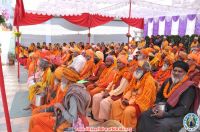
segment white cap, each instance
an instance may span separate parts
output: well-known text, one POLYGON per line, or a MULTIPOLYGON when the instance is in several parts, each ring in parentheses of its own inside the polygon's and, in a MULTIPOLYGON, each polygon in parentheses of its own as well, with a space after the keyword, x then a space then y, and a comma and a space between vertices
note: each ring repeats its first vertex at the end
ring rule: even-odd
POLYGON ((168 37, 164 36, 163 38, 166 39, 168 37))
POLYGON ((199 40, 198 39, 197 35, 196 37, 194 37, 195 40, 199 40))

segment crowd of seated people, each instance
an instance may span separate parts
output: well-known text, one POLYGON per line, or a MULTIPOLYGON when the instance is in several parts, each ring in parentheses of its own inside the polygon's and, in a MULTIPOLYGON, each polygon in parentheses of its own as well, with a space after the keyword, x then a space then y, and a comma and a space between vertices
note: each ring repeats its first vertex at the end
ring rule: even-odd
POLYGON ((72 127, 76 128, 89 126, 87 115, 101 123, 111 120, 115 120, 121 123, 124 127, 134 129, 140 132, 162 132, 177 131, 182 128, 183 117, 190 112, 196 113, 199 106, 199 99, 200 95, 199 91, 200 75, 200 44, 197 37, 191 45, 191 50, 187 54, 183 44, 171 45, 165 37, 163 37, 161 45, 157 45, 153 43, 148 47, 146 47, 145 40, 141 38, 141 42, 135 42, 134 38, 127 44, 112 43, 106 44, 102 43, 94 44, 75 43, 75 42, 59 44, 33 43, 28 47, 21 47, 18 53, 24 55, 26 62, 22 64, 28 71, 29 106, 24 110, 32 109, 32 115, 30 119, 29 132, 43 131, 47 132, 58 131, 63 131, 68 128, 72 127), (45 94, 45 104, 38 106, 35 103, 37 94, 45 94), (163 111, 158 109, 159 103, 165 103, 167 109, 163 111), (91 111, 87 111, 90 106, 91 111))

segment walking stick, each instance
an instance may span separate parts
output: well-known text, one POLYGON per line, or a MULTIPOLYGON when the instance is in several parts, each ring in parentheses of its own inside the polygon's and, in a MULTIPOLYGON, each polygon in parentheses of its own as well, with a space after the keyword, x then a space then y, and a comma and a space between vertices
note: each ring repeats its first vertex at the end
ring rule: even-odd
POLYGON ((49 89, 49 86, 47 86, 46 89, 46 99, 45 104, 49 103, 48 102, 49 89))
POLYGON ((57 127, 59 122, 58 122, 61 114, 61 110, 60 109, 56 109, 55 115, 56 113, 56 118, 55 123, 53 128, 54 130, 54 132, 56 132, 57 127))
POLYGON ((34 62, 34 83, 36 83, 35 72, 36 72, 36 68, 35 59, 34 62))

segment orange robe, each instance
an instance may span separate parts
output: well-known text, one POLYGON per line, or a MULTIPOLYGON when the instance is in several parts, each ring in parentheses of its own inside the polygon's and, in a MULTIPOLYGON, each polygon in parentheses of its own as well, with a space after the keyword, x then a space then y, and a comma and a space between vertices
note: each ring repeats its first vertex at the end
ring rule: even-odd
POLYGON ((62 53, 58 50, 53 50, 52 54, 56 56, 62 55, 60 54, 62 53))
POLYGON ((18 46, 15 47, 15 53, 17 57, 18 55, 18 46))
POLYGON ((128 66, 131 72, 133 72, 137 69, 138 65, 138 61, 136 60, 132 60, 131 63, 130 61, 128 66))
POLYGON ((200 65, 200 52, 198 52, 198 57, 197 64, 200 65))
POLYGON ((83 69, 80 74, 81 79, 85 79, 89 77, 92 73, 92 69, 94 65, 94 62, 92 57, 91 59, 87 61, 83 69))
POLYGON ((135 40, 131 40, 130 43, 132 45, 136 45, 136 41, 135 40))
POLYGON ((200 70, 198 69, 197 69, 196 65, 192 65, 194 66, 190 66, 190 68, 188 72, 189 79, 194 82, 196 86, 198 86, 200 82, 200 70))
POLYGON ((37 61, 36 60, 32 60, 29 65, 28 70, 28 77, 32 76, 32 74, 33 76, 36 71, 37 61))
POLYGON ((102 72, 105 68, 105 64, 101 59, 97 64, 93 66, 92 71, 92 73, 90 77, 86 79, 90 82, 91 83, 92 83, 96 82, 99 78, 102 72))
POLYGON ((27 62, 25 68, 26 69, 28 69, 31 62, 32 61, 30 57, 27 58, 27 62))
POLYGON ((164 81, 171 76, 171 68, 166 69, 168 70, 162 71, 162 69, 161 69, 156 73, 154 79, 159 83, 160 87, 164 81))
MULTIPOLYGON (((29 127, 29 132, 53 132, 54 130, 53 128, 55 124, 55 120, 53 116, 53 113, 45 112, 43 113, 39 113, 35 115, 30 118, 29 127)), ((56 130, 56 132, 63 132, 63 129, 66 128, 70 127, 71 125, 71 124, 65 121, 64 123, 59 126, 56 130)))
POLYGON ((166 40, 162 42, 162 47, 161 45, 162 49, 165 49, 169 44, 170 43, 166 40))
POLYGON ((143 41, 138 44, 138 48, 144 48, 146 44, 145 41, 143 41))
POLYGON ((150 108, 153 105, 156 98, 156 88, 155 81, 150 73, 148 72, 143 76, 141 80, 137 81, 133 78, 130 83, 124 91, 123 96, 123 98, 125 98, 129 100, 129 104, 128 106, 124 106, 121 102, 121 99, 119 99, 115 101, 112 103, 111 114, 111 119, 117 120, 122 123, 125 127, 129 127, 134 128, 136 127, 138 115, 137 116, 138 111, 137 108, 138 108, 140 112, 143 112, 150 108), (133 91, 133 90, 137 90, 137 93, 133 91))
POLYGON ((34 50, 34 54, 39 57, 40 57, 41 53, 41 51, 40 50, 36 50, 35 52, 34 50))
POLYGON ((50 68, 47 68, 44 72, 41 79, 43 79, 39 82, 37 82, 33 85, 29 87, 29 97, 28 97, 30 101, 34 101, 34 98, 37 93, 40 93, 44 91, 46 87, 51 87, 52 81, 52 73, 50 68), (39 86, 38 90, 36 90, 36 86, 37 87, 39 86))
MULTIPOLYGON (((65 96, 68 90, 68 88, 70 84, 68 84, 63 92, 62 90, 61 90, 59 85, 56 96, 51 102, 49 105, 45 105, 37 108, 35 109, 34 110, 30 119, 29 126, 29 132, 53 132, 53 128, 55 124, 55 115, 51 112, 45 112, 39 113, 39 111, 43 109, 51 106, 55 104, 56 103, 61 102, 65 96)), ((72 124, 66 121, 65 121, 61 124, 60 124, 56 130, 56 132, 63 132, 64 129, 70 127, 71 127, 72 124)))
POLYGON ((100 76, 98 81, 96 82, 97 86, 98 87, 94 87, 94 85, 92 84, 87 87, 87 89, 92 97, 94 95, 98 93, 99 93, 105 89, 108 85, 109 85, 110 81, 111 83, 114 77, 117 72, 115 65, 113 64, 111 67, 107 68, 104 69, 100 76))
POLYGON ((51 100, 49 104, 47 104, 40 106, 36 108, 32 111, 32 115, 34 115, 40 112, 40 110, 47 108, 55 104, 56 103, 58 103, 62 101, 67 92, 68 88, 65 89, 65 91, 62 91, 60 88, 60 84, 57 89, 56 96, 55 98, 51 100))
POLYGON ((70 56, 70 55, 71 54, 67 53, 63 55, 65 56, 62 57, 62 64, 64 64, 69 60, 70 56))
MULTIPOLYGON (((112 92, 117 88, 118 88, 118 87, 120 84, 121 79, 124 78, 130 82, 132 78, 132 74, 129 69, 128 67, 124 67, 124 68, 119 71, 118 71, 113 80, 113 82, 112 86, 108 89, 107 89, 109 92, 109 94, 113 94, 112 92)), ((119 98, 123 95, 121 94, 120 94, 116 96, 114 95, 111 97, 115 98, 115 99, 112 100, 115 100, 116 98, 119 98)))
POLYGON ((156 53, 156 54, 153 60, 151 61, 155 61, 160 60, 157 62, 155 62, 157 66, 158 67, 162 67, 163 63, 161 56, 161 52, 160 52, 156 53))

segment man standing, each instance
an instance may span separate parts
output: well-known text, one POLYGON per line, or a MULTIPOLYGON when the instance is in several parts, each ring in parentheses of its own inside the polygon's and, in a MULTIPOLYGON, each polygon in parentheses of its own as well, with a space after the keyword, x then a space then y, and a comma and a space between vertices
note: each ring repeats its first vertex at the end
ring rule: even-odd
POLYGON ((160 90, 157 95, 156 101, 156 105, 151 109, 141 114, 138 124, 137 129, 138 132, 147 132, 145 131, 154 132, 167 132, 172 131, 176 132, 180 130, 183 125, 183 119, 186 114, 192 112, 196 113, 199 105, 199 95, 195 96, 196 92, 195 90, 196 90, 193 82, 189 81, 187 74, 187 73, 189 69, 189 65, 186 63, 182 61, 176 61, 173 65, 173 69, 172 71, 171 78, 167 79, 163 84, 160 90), (160 109, 159 104, 162 104, 160 103, 165 104, 165 109, 160 109))

